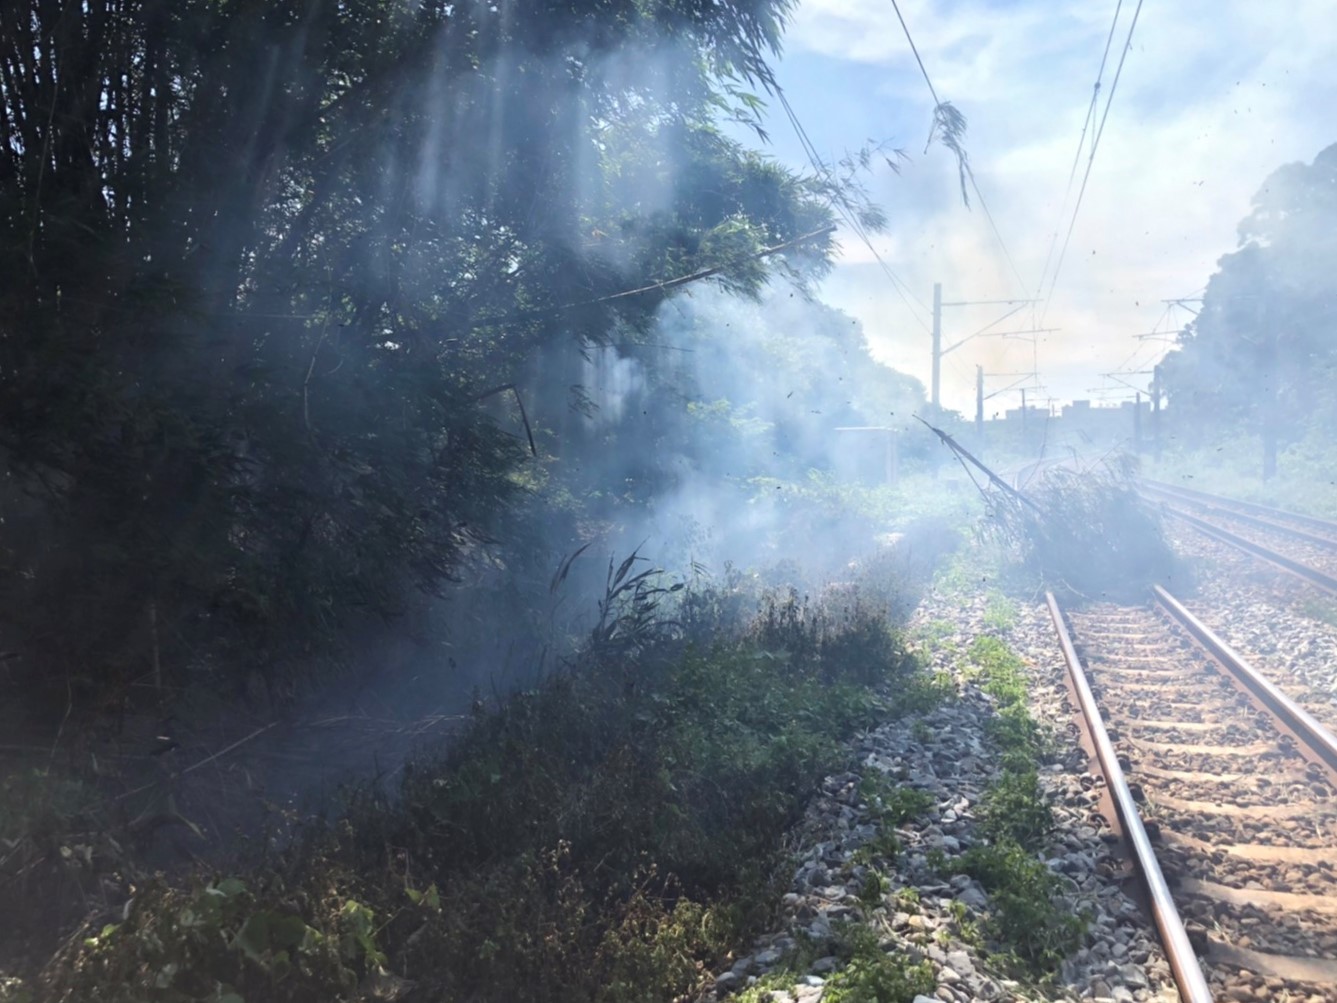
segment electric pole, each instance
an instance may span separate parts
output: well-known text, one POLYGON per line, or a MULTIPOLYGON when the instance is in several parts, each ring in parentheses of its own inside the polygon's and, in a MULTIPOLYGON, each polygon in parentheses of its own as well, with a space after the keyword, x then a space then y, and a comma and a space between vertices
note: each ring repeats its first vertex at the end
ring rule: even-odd
POLYGON ((976 365, 976 407, 975 422, 977 438, 982 446, 984 430, 984 373, 982 365, 976 365))
POLYGON ((932 355, 931 402, 935 412, 940 406, 940 376, 942 351, 941 346, 941 336, 942 290, 941 283, 934 283, 933 292, 932 355))
POLYGON ((1161 386, 1161 366, 1158 362, 1153 368, 1150 389, 1151 402, 1152 442, 1153 457, 1159 461, 1161 454, 1161 425, 1160 412, 1162 391, 1161 386))
POLYGON ((946 355, 975 338, 983 335, 1005 337, 1031 335, 1054 332, 1060 329, 1035 329, 1018 331, 990 332, 990 328, 1019 311, 1023 306, 1035 303, 1039 300, 1002 300, 942 302, 942 283, 934 283, 933 298, 932 355, 930 401, 936 410, 940 405, 941 359, 946 355), (945 348, 942 345, 942 307, 1002 305, 1015 307, 995 321, 971 335, 945 348))

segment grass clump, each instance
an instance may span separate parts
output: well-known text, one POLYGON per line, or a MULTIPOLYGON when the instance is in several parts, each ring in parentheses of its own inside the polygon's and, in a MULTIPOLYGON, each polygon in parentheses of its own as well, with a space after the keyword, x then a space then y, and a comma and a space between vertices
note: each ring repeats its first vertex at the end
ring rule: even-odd
POLYGON ((937 986, 932 966, 926 961, 914 962, 903 954, 888 952, 879 943, 876 932, 861 924, 847 924, 840 928, 837 938, 838 955, 845 959, 845 966, 827 980, 823 1000, 829 1003, 911 1003, 916 996, 933 994, 937 986))
POLYGON ((1000 749, 1003 769, 1021 772, 1034 769, 1034 765, 1052 752, 1053 738, 1030 714, 1027 702, 1028 687, 1024 663, 1003 641, 988 635, 981 635, 974 640, 968 652, 968 677, 979 683, 982 689, 996 700, 997 708, 987 727, 991 738, 1000 749))
POLYGON ((935 801, 928 792, 914 788, 897 785, 885 774, 871 773, 862 778, 859 787, 860 796, 868 804, 871 814, 881 825, 893 827, 900 825, 931 810, 935 801))
POLYGON ((983 619, 985 628, 997 634, 1007 634, 1015 627, 1018 620, 1018 610, 1016 604, 1004 594, 995 589, 990 589, 986 599, 986 605, 983 619))
POLYGON ((1053 971, 1062 959, 1080 947, 1088 924, 1088 916, 1073 914, 1065 903, 1058 878, 1029 851, 1015 841, 1005 838, 994 844, 971 847, 954 862, 953 871, 976 878, 990 895, 991 910, 980 925, 981 932, 992 942, 1000 946, 1012 967, 1037 975, 1053 971))
POLYGON ((979 811, 981 833, 994 842, 1011 841, 1024 846, 1035 847, 1041 845, 1054 829, 1053 813, 1039 784, 1038 775, 1034 768, 1005 769, 983 794, 979 811))
MULTIPOLYGON (((896 785, 885 774, 866 774, 860 783, 859 792, 877 828, 877 834, 855 852, 854 862, 868 864, 878 859, 888 862, 897 861, 902 847, 895 833, 896 827, 931 810, 934 804, 932 796, 922 790, 896 785)), ((875 905, 887 888, 883 887, 870 904, 875 905)))
POLYGON ((997 702, 996 714, 989 722, 989 733, 1000 752, 1001 769, 982 797, 979 812, 981 834, 990 842, 971 848, 950 864, 941 856, 934 862, 938 868, 975 877, 990 895, 990 912, 974 929, 998 947, 1009 967, 1037 976, 1053 969, 1062 958, 1080 946, 1088 920, 1072 914, 1064 904, 1058 879, 1035 855, 1055 828, 1053 814, 1038 780, 1037 763, 1051 754, 1053 737, 1031 717, 1027 703, 1027 685, 1024 662, 1000 639, 985 635, 976 638, 969 651, 970 673, 997 702))
POLYGON ((1297 607, 1302 616, 1333 627, 1337 627, 1337 603, 1325 597, 1306 596, 1300 600, 1297 607))

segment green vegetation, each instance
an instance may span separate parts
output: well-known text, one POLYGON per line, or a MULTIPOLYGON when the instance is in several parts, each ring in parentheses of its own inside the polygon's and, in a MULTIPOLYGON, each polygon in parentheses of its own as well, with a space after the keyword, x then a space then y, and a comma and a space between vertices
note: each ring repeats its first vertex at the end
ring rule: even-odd
POLYGON ((986 629, 998 634, 1007 634, 1015 627, 1018 617, 1018 609, 1014 602, 996 589, 990 589, 986 596, 986 605, 983 622, 986 629))
POLYGON ((1024 663, 1002 640, 982 634, 974 640, 967 655, 968 665, 967 675, 980 683, 982 689, 994 698, 997 704, 996 712, 987 725, 990 735, 999 748, 1004 772, 1034 771, 1035 765, 1052 750, 1053 740, 1049 732, 1031 717, 1027 703, 1027 686, 1024 663))
POLYGON ((931 863, 937 868, 976 877, 990 895, 990 911, 977 926, 968 926, 962 916, 957 919, 963 934, 976 932, 1001 949, 1006 966, 1035 975, 1050 974, 1060 960, 1080 945, 1086 929, 1086 919, 1069 914, 1063 902, 1059 881, 1035 855, 1055 828, 1053 814, 1038 781, 1037 764, 1053 751, 1053 737, 1028 713, 1025 663, 998 638, 982 634, 974 640, 968 654, 969 673, 997 702, 996 714, 989 722, 990 736, 1000 751, 1001 771, 980 800, 980 830, 990 843, 972 848, 951 862, 939 854, 931 863))
POLYGON ((1166 451, 1160 459, 1146 463, 1146 476, 1172 484, 1326 518, 1337 518, 1337 486, 1328 472, 1337 466, 1337 455, 1330 436, 1315 434, 1280 447, 1276 475, 1265 481, 1260 478, 1261 436, 1241 430, 1224 445, 1209 444, 1198 446, 1176 443, 1176 448, 1166 451))
MULTIPOLYGON (((708 413, 718 395, 680 368, 680 354, 738 340, 723 322, 694 325, 692 336, 660 330, 661 310, 688 276, 708 276, 717 301, 762 296, 773 277, 803 285, 829 268, 835 200, 876 231, 886 221, 860 190, 860 157, 836 179, 798 174, 726 136, 723 120, 755 128, 790 7, 780 0, 713 3, 700 10, 617 1, 594 12, 568 3, 510 19, 499 6, 274 0, 90 3, 78 18, 43 0, 16 0, 0 25, 0 61, 10 69, 0 124, 0 450, 5 643, 13 689, 51 733, 70 707, 71 724, 208 696, 224 707, 245 695, 269 710, 290 706, 295 690, 370 671, 363 653, 429 610, 457 653, 497 626, 442 612, 440 597, 512 609, 515 643, 539 651, 545 584, 559 555, 625 528, 659 493, 678 488, 669 455, 718 486, 734 456, 786 456, 803 423, 754 418, 758 400, 727 401, 719 422, 708 413), (592 367, 634 373, 634 402, 601 394, 592 367)), ((733 368, 782 383, 802 373, 798 414, 858 398, 842 416, 912 410, 923 389, 868 359, 859 328, 834 310, 809 304, 820 325, 769 323, 748 303, 758 362, 734 359, 733 368), (850 380, 831 387, 821 356, 848 358, 850 380)), ((733 474, 807 483, 810 450, 795 460, 733 474)))
POLYGON ((1158 511, 1137 493, 1136 460, 1127 455, 1103 460, 1093 468, 1079 470, 1060 466, 1048 467, 1024 494, 995 491, 990 494, 990 513, 983 526, 992 539, 1007 551, 1018 572, 1041 586, 1078 597, 1103 596, 1139 600, 1153 583, 1183 578, 1184 568, 1165 539, 1158 511))
POLYGON ((1309 618, 1337 628, 1337 603, 1324 597, 1310 596, 1305 596, 1298 602, 1298 609, 1301 614, 1309 618))
POLYGON ((895 827, 930 811, 934 805, 933 797, 927 792, 914 788, 897 785, 886 774, 866 774, 860 782, 859 791, 861 797, 868 806, 872 816, 880 825, 895 827))
POLYGON ((990 941, 1001 946, 1010 965, 1035 975, 1052 975, 1061 960, 1081 946, 1088 923, 1087 917, 1074 915, 1064 906, 1060 881, 1031 850, 1006 837, 995 844, 970 848, 955 861, 953 871, 975 877, 989 893, 991 910, 981 923, 981 930, 990 941))
POLYGON ((845 961, 844 967, 829 978, 826 984, 824 999, 833 1003, 910 1003, 918 994, 932 994, 937 987, 932 965, 927 962, 913 962, 904 955, 883 949, 874 930, 861 924, 848 924, 839 929, 837 937, 838 953, 845 961))
MULTIPOLYGON (((859 325, 803 295, 833 262, 836 206, 871 232, 886 224, 861 183, 880 150, 854 152, 830 172, 799 173, 731 138, 738 124, 764 138, 761 102, 792 6, 787 0, 542 5, 514 17, 505 5, 340 0, 92 0, 80 5, 14 0, 0 20, 0 469, 3 709, 23 726, 14 746, 37 753, 0 780, 0 960, 44 972, 43 999, 227 1003, 398 995, 404 979, 426 998, 652 999, 683 991, 764 911, 778 834, 848 732, 873 720, 875 688, 908 710, 950 697, 942 679, 922 680, 885 619, 913 601, 914 584, 869 606, 777 596, 750 628, 725 614, 743 604, 733 589, 677 593, 633 558, 609 569, 574 555, 622 551, 689 496, 713 525, 680 530, 689 545, 744 512, 750 552, 718 555, 766 567, 811 541, 841 574, 875 534, 904 530, 944 498, 922 475, 942 458, 918 430, 900 439, 903 481, 888 488, 888 437, 833 448, 831 426, 880 424, 924 401, 918 381, 873 363, 859 325), (394 789, 355 786, 346 815, 279 854, 253 817, 247 735, 301 720, 305 710, 376 699, 394 725, 428 707, 448 719, 493 680, 497 691, 454 746, 411 762, 394 789), (225 753, 238 781, 210 819, 173 801, 225 753), (219 846, 236 830, 258 869, 246 871, 219 846), (168 755, 190 737, 205 747, 184 771, 168 755)), ((253 784, 287 806, 296 786, 275 754, 253 784)))
MULTIPOLYGON (((921 790, 897 785, 884 775, 868 774, 860 781, 860 796, 868 807, 869 814, 877 826, 877 834, 867 843, 856 851, 854 859, 856 863, 871 864, 875 862, 894 863, 898 858, 902 847, 894 830, 908 821, 929 811, 933 806, 932 796, 921 790)), ((887 889, 883 880, 879 890, 867 904, 872 906, 877 904, 887 889)))
MULTIPOLYGON (((1337 414, 1337 397, 1329 374, 1337 353, 1328 334, 1337 318, 1337 282, 1331 268, 1337 224, 1337 204, 1331 196, 1337 177, 1336 143, 1320 151, 1311 163, 1284 164, 1267 177, 1254 197, 1251 213, 1239 224, 1239 244, 1219 258, 1218 269, 1206 286, 1201 309, 1179 336, 1177 347, 1160 365, 1161 383, 1168 396, 1176 443, 1198 453, 1196 464, 1179 472, 1202 476, 1212 469, 1241 468, 1244 475, 1237 484, 1200 485, 1229 495, 1257 491, 1259 484, 1288 471, 1296 495, 1269 493, 1288 502, 1332 514, 1337 497, 1331 484, 1332 430, 1337 414)), ((1167 471, 1166 480, 1180 479, 1167 471)))
MULTIPOLYGON (((698 987, 710 966, 759 927, 772 907, 782 859, 780 838, 821 776, 839 764, 841 738, 896 709, 895 696, 919 669, 882 617, 856 607, 835 615, 785 594, 771 596, 741 640, 706 649, 660 642, 632 652, 595 647, 583 664, 479 717, 446 757, 412 762, 394 799, 367 787, 333 828, 313 834, 281 862, 247 877, 144 884, 125 913, 70 947, 45 976, 43 998, 55 1001, 330 1001, 407 980, 434 997, 615 1003, 673 999, 698 987)), ((881 1000, 922 983, 920 970, 858 947, 839 985, 845 1000, 881 1000)), ((889 825, 927 808, 922 792, 869 783, 865 796, 889 825)), ((886 894, 885 878, 871 870, 869 896, 886 894)))

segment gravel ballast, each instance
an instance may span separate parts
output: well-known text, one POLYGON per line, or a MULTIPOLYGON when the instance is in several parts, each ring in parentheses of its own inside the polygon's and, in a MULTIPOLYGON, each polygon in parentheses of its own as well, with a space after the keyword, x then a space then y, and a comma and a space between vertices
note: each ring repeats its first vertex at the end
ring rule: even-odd
POLYGON ((930 670, 950 674, 960 696, 929 712, 891 720, 850 744, 852 769, 826 778, 793 836, 797 865, 783 904, 783 922, 728 969, 717 974, 711 999, 726 999, 785 969, 791 973, 781 987, 756 994, 777 1003, 815 1003, 831 995, 828 984, 842 964, 836 950, 843 924, 859 924, 872 931, 881 950, 930 965, 937 989, 916 1003, 1082 999, 1101 1003, 1177 999, 1160 946, 1129 894, 1132 879, 1112 851, 1110 830, 1098 813, 1101 780, 1088 772, 1088 758, 1078 745, 1063 683, 1064 666, 1043 604, 1022 604, 1010 626, 999 623, 983 587, 967 595, 954 589, 930 590, 908 629, 920 637, 930 670), (1027 663, 1032 717, 1054 729, 1057 760, 1040 766, 1041 785, 1054 810, 1055 829, 1038 858, 1060 879, 1064 908, 1090 919, 1082 945, 1045 979, 1025 978, 982 944, 974 926, 992 910, 989 894, 973 877, 952 873, 951 860, 983 840, 978 824, 980 799, 998 774, 998 755, 986 729, 995 704, 965 673, 966 653, 976 636, 998 635, 1027 663), (887 880, 877 897, 869 897, 869 854, 860 850, 879 836, 880 820, 860 793, 868 778, 924 792, 933 807, 894 830, 901 849, 894 863, 877 866, 887 880))

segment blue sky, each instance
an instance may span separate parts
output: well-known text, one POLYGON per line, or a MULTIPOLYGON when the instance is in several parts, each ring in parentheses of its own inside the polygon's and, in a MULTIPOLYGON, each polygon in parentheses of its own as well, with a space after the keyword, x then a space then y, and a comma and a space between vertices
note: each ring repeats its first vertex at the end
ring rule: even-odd
MULTIPOLYGON (((996 329, 1038 326, 1062 329, 1030 343, 1027 339, 978 338, 946 358, 943 371, 943 404, 973 414, 975 365, 997 374, 1039 370, 1043 390, 1030 399, 1117 398, 1125 390, 1102 373, 1147 369, 1167 345, 1132 335, 1181 325, 1188 313, 1167 313, 1162 299, 1192 295, 1204 286, 1220 256, 1236 247, 1236 228, 1268 174, 1283 163, 1306 160, 1337 139, 1337 5, 1331 0, 1144 0, 1061 274, 1041 324, 1022 314, 996 329)), ((943 282, 946 301, 1034 297, 1054 232, 1061 244, 1072 210, 1060 208, 1116 3, 1069 0, 901 0, 901 7, 939 97, 952 102, 970 121, 966 142, 976 177, 1021 276, 1009 267, 980 209, 962 206, 953 156, 936 143, 925 153, 933 103, 889 0, 800 0, 777 72, 791 104, 819 151, 831 160, 871 139, 891 141, 911 155, 899 176, 883 166, 868 182, 892 219, 889 230, 872 241, 882 258, 924 304, 930 302, 934 280, 943 282)), ((930 363, 926 311, 906 304, 864 245, 844 234, 842 261, 820 290, 821 298, 861 319, 878 358, 927 382, 930 363)), ((943 340, 950 344, 997 318, 998 308, 946 309, 943 340)), ((797 167, 804 163, 799 145, 777 108, 770 121, 774 154, 797 167)), ((1136 0, 1124 0, 1098 109, 1102 111, 1136 0)), ((1015 390, 992 398, 989 411, 1017 405, 1015 390)), ((1016 378, 991 375, 986 389, 999 392, 1016 378)))

